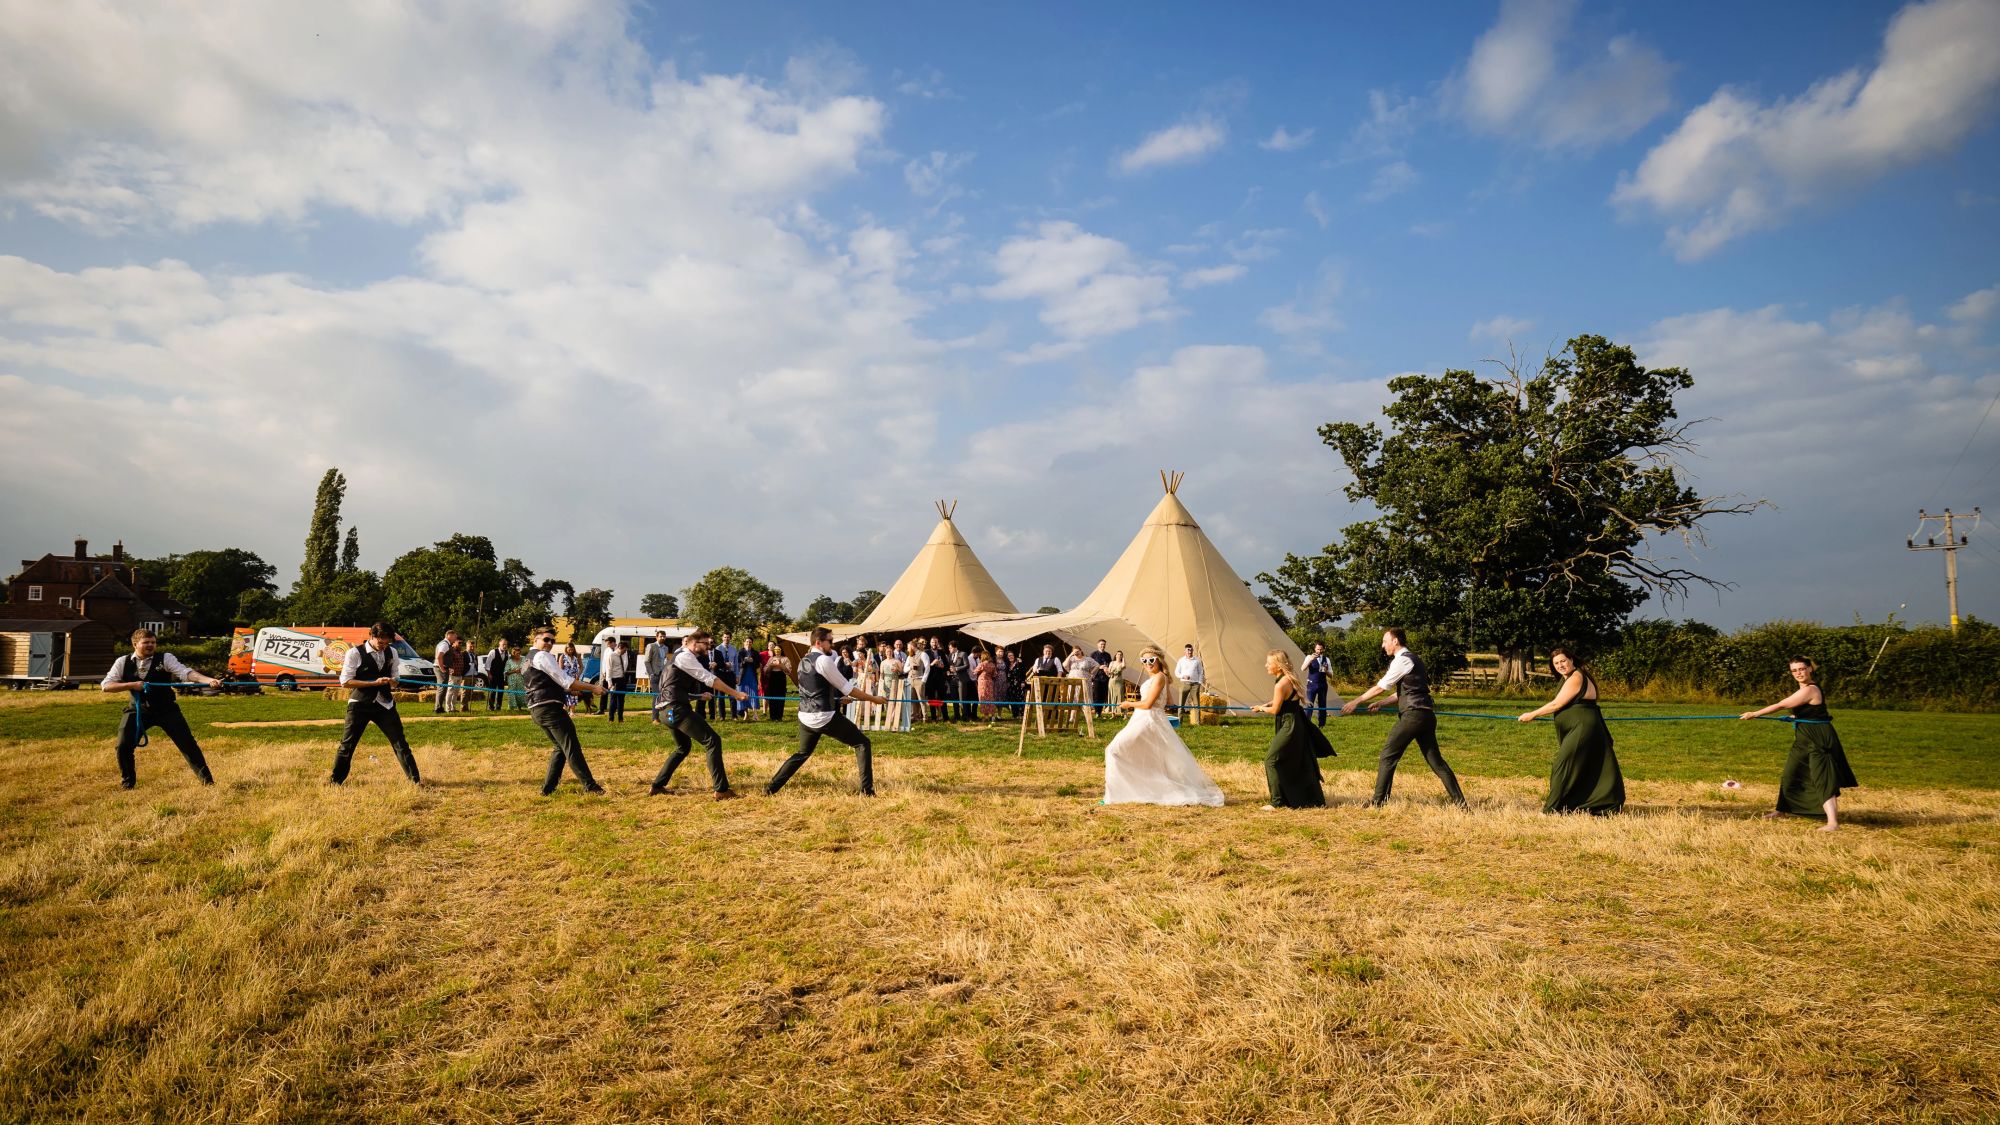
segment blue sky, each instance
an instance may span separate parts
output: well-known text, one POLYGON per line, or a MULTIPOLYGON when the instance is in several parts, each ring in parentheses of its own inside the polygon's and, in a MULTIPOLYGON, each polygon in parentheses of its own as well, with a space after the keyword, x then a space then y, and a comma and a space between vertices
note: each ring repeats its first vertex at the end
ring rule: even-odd
MULTIPOLYGON (((22 77, 0 97, 0 548, 31 557, 82 534, 150 553, 239 544, 295 568, 313 481, 331 463, 348 473, 367 566, 455 531, 483 533, 539 571, 617 590, 621 611, 718 565, 744 565, 803 603, 889 583, 928 531, 932 498, 958 497, 961 528, 1017 603, 1071 605, 1097 580, 1153 503, 1159 467, 1188 471, 1183 497, 1245 577, 1325 543, 1356 518, 1318 423, 1375 416, 1393 374, 1473 366, 1515 347, 1532 361, 1576 332, 1603 333, 1697 377, 1682 413, 1711 419, 1691 469, 1704 489, 1771 498, 1775 510, 1717 524, 1700 566, 1737 587, 1668 610, 1717 622, 1942 616, 1938 557, 1902 551, 1918 506, 1970 508, 2000 493, 2000 419, 1980 420, 2000 388, 2000 145, 2000 3, 1591 5, 1013 6, 918 12, 908 6, 527 2, 504 9, 114 4, 87 12, 1 0, 0 64, 22 77)), ((1962 553, 1963 609, 2000 617, 2000 534, 1962 553)))

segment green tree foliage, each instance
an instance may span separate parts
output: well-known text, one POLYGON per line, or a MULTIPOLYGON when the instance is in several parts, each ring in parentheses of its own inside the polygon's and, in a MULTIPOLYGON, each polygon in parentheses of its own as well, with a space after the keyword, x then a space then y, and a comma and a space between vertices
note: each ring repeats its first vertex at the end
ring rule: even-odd
POLYGON ((671 619, 680 617, 679 599, 674 594, 652 593, 643 596, 639 604, 641 614, 646 617, 671 619))
POLYGON ((308 592, 330 581, 339 570, 340 530, 340 511, 346 489, 346 480, 337 468, 329 468, 320 480, 305 542, 304 555, 298 580, 293 593, 308 592))
POLYGON ((1038 608, 1037 614, 1053 614, 1063 612, 1058 607, 1044 605, 1038 608))
POLYGON ((710 571, 694 584, 681 592, 686 614, 698 625, 713 631, 741 632, 760 626, 785 622, 782 594, 740 568, 722 567, 710 571))
POLYGON ((166 585, 166 594, 190 607, 190 629, 197 635, 214 635, 228 631, 241 598, 250 591, 275 592, 275 568, 252 552, 238 548, 227 548, 219 550, 199 550, 175 557, 171 576, 166 585))
POLYGON ((284 623, 285 601, 269 589, 253 588, 244 591, 239 597, 233 616, 235 624, 253 628, 284 623))
POLYGON ((879 605, 885 596, 882 591, 872 590, 864 590, 857 593, 851 601, 848 620, 855 623, 865 620, 879 605))
POLYGON ((570 600, 568 615, 572 638, 587 639, 610 623, 613 593, 608 590, 593 587, 577 593, 570 600))
POLYGON ((382 610, 390 621, 407 637, 429 640, 439 636, 448 628, 456 628, 471 635, 481 618, 498 619, 521 603, 517 581, 494 562, 491 541, 485 537, 456 534, 429 547, 408 551, 393 562, 382 578, 382 610))
POLYGON ((350 525, 343 544, 338 569, 339 573, 351 573, 358 570, 359 549, 358 534, 358 527, 350 525))
POLYGON ((384 581, 372 571, 356 570, 336 573, 331 579, 311 589, 296 594, 283 604, 282 614, 300 625, 358 626, 371 624, 384 615, 384 581))
POLYGON ((822 594, 816 597, 807 607, 799 624, 806 628, 829 623, 851 623, 852 607, 850 603, 836 601, 831 596, 822 594))
POLYGON ((1649 551, 1661 535, 1702 543, 1702 520, 1716 514, 1749 512, 1762 504, 1700 495, 1684 484, 1674 458, 1693 449, 1673 400, 1694 381, 1682 368, 1643 368, 1629 349, 1596 336, 1576 336, 1531 379, 1510 368, 1505 378, 1489 381, 1459 370, 1394 378, 1387 436, 1373 423, 1330 422, 1318 432, 1353 477, 1344 494, 1382 514, 1344 529, 1341 539, 1314 557, 1289 556, 1275 573, 1258 576, 1308 626, 1359 612, 1371 625, 1393 623, 1445 633, 1516 655, 1557 642, 1606 640, 1649 595, 1682 596, 1692 585, 1718 583, 1649 551))

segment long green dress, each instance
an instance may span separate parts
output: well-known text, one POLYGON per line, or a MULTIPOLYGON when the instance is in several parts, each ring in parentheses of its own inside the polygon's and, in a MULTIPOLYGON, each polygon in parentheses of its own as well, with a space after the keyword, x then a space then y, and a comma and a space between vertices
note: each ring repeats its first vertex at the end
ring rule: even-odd
POLYGON ((1288 808, 1324 807, 1326 803, 1317 758, 1334 754, 1323 732, 1309 721, 1297 695, 1293 694, 1282 702, 1275 716, 1274 734, 1264 761, 1271 806, 1288 808))
POLYGON ((1552 716, 1560 744, 1552 763, 1544 813, 1585 811, 1598 816, 1621 810, 1625 802, 1625 790, 1611 735, 1596 701, 1583 696, 1596 686, 1585 673, 1583 688, 1572 701, 1552 716))
POLYGON ((1838 796, 1841 789, 1858 786, 1826 707, 1822 690, 1822 702, 1802 704, 1792 709, 1794 741, 1781 776, 1776 809, 1782 813, 1811 817, 1823 817, 1825 800, 1838 796))

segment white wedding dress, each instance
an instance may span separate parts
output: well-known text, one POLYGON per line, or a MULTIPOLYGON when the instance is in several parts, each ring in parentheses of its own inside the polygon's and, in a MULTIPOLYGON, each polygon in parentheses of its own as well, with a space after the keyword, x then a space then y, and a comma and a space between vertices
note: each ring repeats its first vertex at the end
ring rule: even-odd
POLYGON ((1224 805, 1224 795, 1200 767, 1178 735, 1162 709, 1165 677, 1157 674, 1142 689, 1139 708, 1131 713, 1131 719, 1106 747, 1105 804, 1141 803, 1165 805, 1199 805, 1217 807, 1224 805))

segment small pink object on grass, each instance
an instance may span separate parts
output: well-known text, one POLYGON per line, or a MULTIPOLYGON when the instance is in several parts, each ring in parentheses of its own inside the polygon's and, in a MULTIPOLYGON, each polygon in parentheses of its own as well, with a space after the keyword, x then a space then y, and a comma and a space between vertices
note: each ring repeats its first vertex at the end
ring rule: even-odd
POLYGON ((1728 779, 1722 783, 1721 788, 1725 790, 1737 790, 1742 788, 1741 783, 1733 779, 1728 779))

